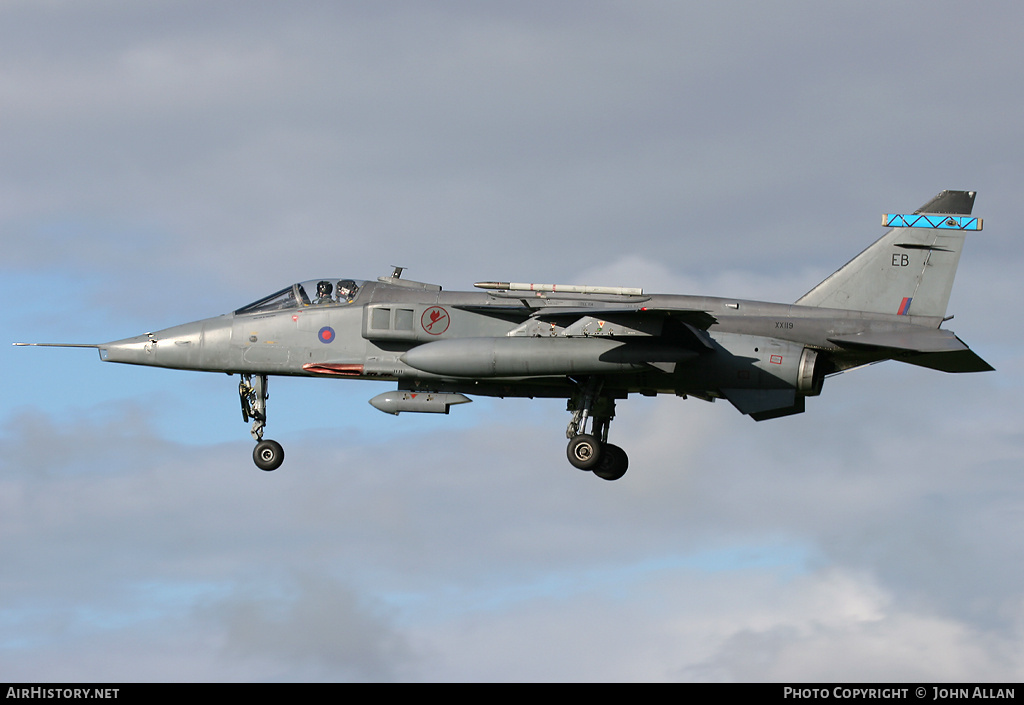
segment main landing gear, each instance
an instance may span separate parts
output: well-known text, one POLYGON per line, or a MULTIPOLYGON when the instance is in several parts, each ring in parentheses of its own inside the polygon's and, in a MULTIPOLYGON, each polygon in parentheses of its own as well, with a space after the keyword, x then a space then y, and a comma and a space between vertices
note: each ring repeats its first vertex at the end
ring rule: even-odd
POLYGON ((569 443, 567 447, 567 456, 570 463, 578 469, 591 471, 600 478, 611 481, 620 479, 628 469, 628 456, 622 448, 607 442, 608 430, 614 414, 614 399, 601 393, 603 380, 591 377, 578 386, 576 392, 569 401, 568 409, 574 413, 566 432, 569 443), (591 420, 591 433, 585 433, 588 419, 591 420))
POLYGON ((284 461, 284 452, 282 446, 276 441, 262 439, 266 421, 266 409, 268 376, 242 374, 239 386, 239 391, 243 420, 247 422, 252 419, 251 435, 257 442, 253 452, 253 459, 257 467, 265 471, 275 471, 284 461))

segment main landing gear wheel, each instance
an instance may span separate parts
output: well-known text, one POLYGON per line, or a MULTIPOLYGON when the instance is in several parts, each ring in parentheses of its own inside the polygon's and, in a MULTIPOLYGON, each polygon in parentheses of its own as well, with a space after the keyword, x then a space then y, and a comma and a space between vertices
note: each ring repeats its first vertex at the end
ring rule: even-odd
POLYGON ((276 470, 283 463, 284 457, 284 452, 282 446, 277 442, 269 439, 260 441, 255 447, 253 453, 253 459, 255 463, 261 470, 268 471, 276 470))
POLYGON ((591 470, 599 477, 606 480, 618 480, 624 475, 628 467, 628 457, 620 447, 607 442, 609 425, 614 416, 615 400, 611 394, 602 394, 603 380, 597 376, 575 381, 576 388, 566 408, 574 414, 565 434, 570 439, 567 448, 567 456, 571 465, 582 470, 591 470), (589 420, 592 432, 585 433, 589 420))
POLYGON ((608 481, 612 481, 620 479, 626 472, 628 468, 628 457, 626 453, 623 449, 616 445, 605 443, 602 448, 598 463, 593 469, 594 475, 608 481))
POLYGON ((567 456, 570 463, 575 467, 582 470, 591 470, 597 465, 601 458, 601 444, 594 436, 587 434, 578 434, 571 439, 567 447, 567 456))

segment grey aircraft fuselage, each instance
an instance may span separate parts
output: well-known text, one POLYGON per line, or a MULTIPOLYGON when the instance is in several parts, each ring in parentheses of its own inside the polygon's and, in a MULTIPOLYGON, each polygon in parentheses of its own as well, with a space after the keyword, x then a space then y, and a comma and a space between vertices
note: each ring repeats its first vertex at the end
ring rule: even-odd
POLYGON ((572 385, 566 375, 614 374, 603 383, 606 390, 717 396, 719 388, 790 386, 788 371, 806 347, 832 354, 839 370, 887 358, 885 354, 846 350, 829 339, 862 333, 895 334, 921 326, 936 327, 940 320, 734 299, 681 295, 648 295, 634 296, 555 294, 530 295, 516 316, 508 298, 482 293, 406 287, 408 280, 363 282, 357 300, 346 304, 311 304, 271 311, 235 312, 97 346, 104 361, 235 374, 325 376, 405 382, 424 389, 439 387, 487 395, 491 389, 501 389, 494 396, 549 396, 537 390, 557 390, 557 397, 572 385), (640 318, 645 310, 703 312, 714 318, 701 342, 719 355, 705 355, 660 342, 661 332, 651 334, 615 319, 627 319, 633 309, 640 318), (419 370, 402 360, 413 349, 443 341, 457 341, 439 359, 419 370), (558 314, 562 308, 591 323, 574 334, 566 334, 566 327, 539 320, 538 313, 558 314), (522 343, 519 350, 510 349, 504 362, 490 341, 500 344, 522 343), (677 362, 681 354, 689 359, 670 372, 652 366, 650 362, 677 362), (431 331, 430 313, 441 314, 431 331), (525 330, 519 318, 537 322, 525 330), (636 348, 635 360, 626 354, 636 348), (476 341, 488 341, 483 350, 476 341))
POLYGON ((451 405, 470 401, 465 394, 504 397, 557 397, 569 399, 568 458, 572 464, 610 480, 621 478, 629 463, 624 451, 606 441, 615 401, 634 393, 728 400, 741 412, 759 421, 803 412, 806 397, 819 395, 825 376, 876 361, 892 359, 949 372, 973 372, 993 369, 949 331, 941 328, 966 230, 981 230, 981 220, 970 216, 975 193, 945 190, 912 215, 887 215, 883 223, 897 226, 793 304, 686 295, 645 294, 639 289, 484 282, 475 285, 487 291, 443 291, 439 286, 401 279, 401 269, 374 281, 328 278, 297 283, 230 313, 92 347, 108 362, 239 374, 243 419, 253 421, 256 465, 272 471, 284 460, 280 444, 262 438, 266 418, 267 378, 276 375, 397 381, 398 389, 369 401, 381 411, 447 413, 451 405))

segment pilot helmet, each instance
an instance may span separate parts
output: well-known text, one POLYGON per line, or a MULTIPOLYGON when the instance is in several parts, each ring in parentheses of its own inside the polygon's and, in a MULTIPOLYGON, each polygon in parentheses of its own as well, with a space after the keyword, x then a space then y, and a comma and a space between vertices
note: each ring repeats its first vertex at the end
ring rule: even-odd
POLYGON ((330 297, 332 290, 332 285, 327 281, 320 281, 317 285, 317 294, 318 298, 330 297))
POLYGON ((343 298, 350 298, 354 296, 358 289, 358 287, 353 280, 340 280, 337 284, 337 291, 339 299, 343 298))

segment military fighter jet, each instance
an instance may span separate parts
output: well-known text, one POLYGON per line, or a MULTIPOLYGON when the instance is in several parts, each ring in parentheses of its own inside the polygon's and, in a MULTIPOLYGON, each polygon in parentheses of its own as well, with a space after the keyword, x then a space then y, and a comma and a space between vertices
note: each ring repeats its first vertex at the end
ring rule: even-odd
POLYGON ((953 373, 993 370, 950 330, 941 328, 966 232, 982 228, 982 220, 971 216, 975 192, 943 191, 915 212, 883 215, 887 234, 792 304, 682 295, 645 294, 641 289, 480 281, 477 292, 445 292, 440 286, 403 279, 401 267, 373 282, 330 277, 293 284, 227 314, 109 343, 69 346, 98 348, 101 361, 240 374, 239 395, 243 420, 253 422, 254 462, 263 470, 276 470, 285 458, 281 444, 265 438, 268 379, 273 375, 397 381, 397 390, 377 395, 368 402, 383 412, 448 413, 451 406, 471 401, 466 395, 568 399, 567 457, 571 465, 609 481, 621 478, 629 466, 626 453, 608 440, 616 402, 632 393, 725 400, 758 422, 803 412, 806 398, 820 394, 826 376, 887 359, 953 373))

